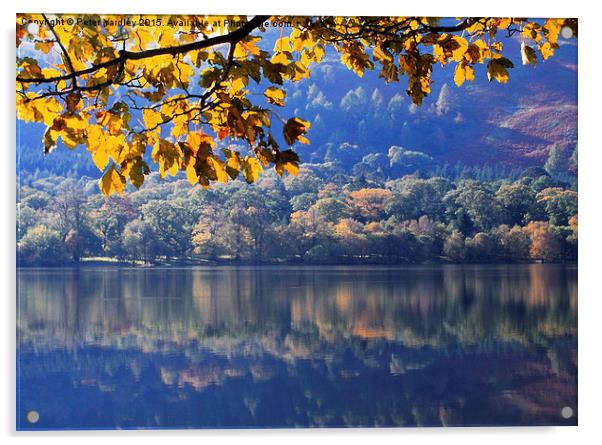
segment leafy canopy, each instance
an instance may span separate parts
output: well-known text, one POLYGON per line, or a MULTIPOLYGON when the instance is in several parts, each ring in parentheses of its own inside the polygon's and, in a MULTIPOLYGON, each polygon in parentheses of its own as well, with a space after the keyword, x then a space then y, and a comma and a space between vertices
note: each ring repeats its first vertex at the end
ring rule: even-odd
POLYGON ((265 168, 273 166, 278 174, 297 174, 300 160, 291 147, 297 143, 308 144, 307 133, 311 124, 298 117, 282 118, 274 109, 285 104, 286 94, 281 85, 310 77, 311 66, 322 61, 329 47, 337 52, 342 63, 361 77, 366 70, 377 70, 386 83, 397 82, 407 76, 407 93, 418 106, 430 92, 433 65, 452 66, 457 86, 474 79, 474 65, 486 64, 489 81, 507 82, 512 62, 503 55, 503 39, 519 32, 523 41, 521 58, 526 65, 551 56, 558 47, 557 39, 563 26, 577 35, 576 19, 550 19, 538 22, 519 18, 468 18, 452 20, 424 17, 317 17, 171 16, 138 23, 131 16, 54 16, 23 14, 17 17, 16 45, 18 50, 16 83, 18 119, 47 125, 43 140, 45 152, 52 150, 60 139, 69 150, 84 144, 102 175, 99 186, 104 194, 122 193, 128 181, 139 188, 151 170, 143 155, 150 149, 152 163, 157 164, 161 177, 185 172, 189 181, 207 187, 213 182, 228 182, 242 175, 248 183, 256 181, 265 168), (264 49, 262 36, 271 23, 289 23, 271 50, 264 49), (282 135, 276 134, 273 122, 281 121, 282 135), (254 93, 254 89, 263 89, 263 94, 254 93), (287 144, 283 150, 277 140, 287 144))

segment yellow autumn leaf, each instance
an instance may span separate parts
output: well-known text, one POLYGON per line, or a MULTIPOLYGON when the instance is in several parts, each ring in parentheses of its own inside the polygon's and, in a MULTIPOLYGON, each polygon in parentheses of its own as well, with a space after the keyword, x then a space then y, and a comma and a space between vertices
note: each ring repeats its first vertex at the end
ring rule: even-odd
POLYGON ((488 78, 490 82, 494 79, 500 83, 507 83, 508 79, 508 68, 513 68, 513 64, 510 60, 503 57, 498 58, 490 60, 487 67, 488 71, 488 78))
POLYGON ((125 186, 125 178, 123 178, 115 168, 113 164, 103 175, 99 183, 100 188, 103 194, 107 196, 111 195, 113 192, 117 192, 118 194, 122 194, 125 186))
POLYGON ((269 87, 264 91, 264 95, 265 95, 269 103, 279 106, 284 106, 284 102, 283 100, 286 96, 286 92, 280 88, 274 87, 269 87))
POLYGON ((457 86, 461 86, 464 82, 466 80, 470 81, 474 80, 474 70, 472 66, 468 65, 461 61, 456 67, 454 75, 454 81, 457 86))
POLYGON ((306 133, 310 126, 310 123, 295 117, 288 120, 285 124, 283 128, 283 133, 285 140, 288 145, 292 145, 296 141, 306 144, 310 143, 303 135, 306 133))
POLYGON ((238 152, 227 149, 223 149, 224 154, 226 155, 227 161, 225 169, 229 176, 233 179, 237 178, 242 168, 242 160, 240 155, 238 152))
POLYGON ((451 58, 455 61, 460 61, 463 57, 467 50, 469 46, 467 40, 462 37, 458 36, 453 36, 453 40, 457 46, 452 51, 452 56, 451 58))
POLYGON ((299 170, 299 166, 297 164, 289 163, 291 162, 287 163, 286 163, 283 165, 287 172, 293 176, 294 176, 298 175, 299 170))
POLYGON ((186 171, 186 175, 189 182, 194 185, 198 183, 199 181, 199 177, 196 171, 196 159, 191 157, 190 161, 187 166, 186 171))
POLYGON ((256 56, 260 54, 260 50, 257 46, 257 42, 261 39, 258 37, 251 37, 237 43, 235 48, 234 57, 238 59, 242 58, 246 58, 250 55, 254 55, 256 56))
POLYGON ((165 177, 168 172, 173 177, 177 174, 179 170, 182 153, 179 146, 163 139, 159 139, 154 145, 151 155, 154 162, 159 163, 159 170, 161 178, 165 177))
POLYGON ((147 28, 142 27, 138 27, 133 34, 134 40, 134 49, 141 51, 154 46, 156 42, 153 33, 147 28))
POLYGON ((304 48, 310 49, 316 44, 311 33, 307 31, 302 31, 298 29, 294 29, 291 33, 290 40, 292 43, 292 48, 296 51, 300 51, 304 48))
POLYGON ((130 159, 123 164, 122 163, 121 174, 124 178, 129 179, 132 184, 138 189, 140 188, 144 181, 144 175, 149 174, 150 170, 147 164, 143 161, 141 157, 137 157, 130 159))
POLYGON ((284 169, 290 174, 294 176, 298 175, 299 169, 299 165, 300 159, 298 155, 293 150, 287 150, 282 152, 277 153, 275 163, 275 169, 278 175, 282 176, 284 169))
POLYGON ((97 125, 91 125, 87 130, 87 145, 88 149, 92 154, 93 161, 99 170, 103 171, 108 163, 109 154, 107 148, 106 139, 101 127, 97 125))
POLYGON ((545 60, 552 56, 554 53, 554 51, 557 46, 557 44, 552 44, 548 42, 545 42, 539 46, 539 50, 541 54, 543 59, 545 60))
POLYGON ((291 57, 290 52, 278 52, 273 55, 271 59, 270 58, 271 63, 276 64, 288 65, 291 57))
POLYGON ((292 50, 289 37, 283 37, 276 40, 274 47, 274 52, 278 53, 279 52, 292 52, 292 50))
POLYGON ((55 43, 51 41, 47 42, 37 42, 35 45, 35 49, 39 49, 41 51, 46 54, 48 54, 52 48, 53 48, 55 43))
POLYGON ((144 109, 143 112, 143 119, 146 129, 153 129, 159 126, 163 121, 163 119, 160 113, 152 109, 144 109))
POLYGON ((231 82, 231 93, 235 93, 243 89, 247 86, 249 80, 245 77, 240 77, 233 79, 231 82))
POLYGON ((217 182, 227 183, 229 179, 229 175, 227 173, 225 169, 225 165, 219 160, 212 156, 211 155, 208 159, 209 164, 212 166, 216 174, 217 182))
POLYGON ((315 62, 320 63, 325 54, 325 52, 324 48, 320 45, 316 45, 313 49, 314 58, 315 62))
POLYGON ((380 45, 379 45, 374 48, 373 53, 373 57, 378 60, 381 60, 387 62, 392 62, 394 58, 392 54, 386 49, 385 49, 380 45))
POLYGON ((260 163, 256 158, 252 157, 246 157, 242 162, 244 170, 244 175, 245 179, 248 183, 252 183, 256 181, 263 171, 263 169, 260 163))

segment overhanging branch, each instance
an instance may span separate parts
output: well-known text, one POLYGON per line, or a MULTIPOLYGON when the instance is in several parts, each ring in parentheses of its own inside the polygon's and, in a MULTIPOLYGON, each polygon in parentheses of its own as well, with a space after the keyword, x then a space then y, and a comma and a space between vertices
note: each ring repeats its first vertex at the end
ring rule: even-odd
POLYGON ((93 73, 103 68, 107 68, 119 64, 124 64, 129 60, 141 60, 162 55, 177 55, 226 43, 235 44, 240 41, 264 23, 271 16, 255 16, 239 28, 225 35, 209 38, 205 40, 193 42, 184 45, 152 49, 136 52, 124 50, 119 51, 119 56, 108 61, 97 64, 89 68, 69 73, 64 75, 51 77, 29 78, 25 78, 17 76, 16 81, 23 83, 35 83, 39 84, 48 83, 53 83, 61 81, 68 80, 84 75, 93 73))

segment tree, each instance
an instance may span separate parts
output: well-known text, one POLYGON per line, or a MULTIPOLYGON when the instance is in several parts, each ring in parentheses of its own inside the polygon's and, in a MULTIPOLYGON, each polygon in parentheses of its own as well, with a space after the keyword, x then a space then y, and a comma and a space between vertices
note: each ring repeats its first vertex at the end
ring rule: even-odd
POLYGON ((367 245, 367 236, 364 232, 364 225, 361 223, 351 218, 343 218, 334 227, 336 236, 343 254, 352 257, 362 256, 366 254, 369 249, 367 245))
POLYGON ((545 170, 553 177, 561 180, 567 178, 570 170, 571 156, 575 153, 567 146, 563 146, 559 144, 554 144, 549 148, 548 157, 544 166, 545 170))
MULTIPOLYGON (((48 193, 41 191, 36 191, 31 193, 27 193, 25 197, 21 201, 22 204, 26 205, 31 208, 37 210, 41 209, 47 206, 48 202, 50 201, 50 197, 48 193)), ((23 191, 20 192, 23 193, 23 191)))
POLYGON ((400 174, 409 174, 414 173, 422 168, 429 167, 433 161, 433 157, 421 152, 408 150, 402 147, 396 146, 391 146, 388 152, 390 167, 396 170, 400 174))
POLYGON ((297 211, 301 210, 304 211, 309 209, 316 201, 317 195, 313 193, 304 193, 294 196, 290 199, 290 203, 293 211, 297 211))
POLYGON ((124 229, 127 223, 137 217, 137 212, 131 202, 128 198, 111 196, 111 197, 104 199, 100 207, 92 210, 90 215, 93 227, 99 235, 102 250, 110 254, 121 256, 124 229))
POLYGON ((147 263, 154 259, 157 253, 158 239, 150 224, 141 220, 133 220, 126 225, 124 230, 123 239, 124 248, 129 256, 135 260, 141 260, 145 263, 147 263))
POLYGON ((466 256, 471 260, 477 262, 489 261, 494 254, 495 246, 494 240, 487 234, 480 231, 471 238, 467 238, 465 241, 466 256))
POLYGON ((67 260, 67 253, 60 233, 41 225, 29 229, 18 244, 18 262, 23 265, 48 266, 56 266, 64 264, 67 260))
POLYGON ((64 241, 65 246, 72 258, 74 262, 79 262, 80 260, 83 248, 83 240, 79 233, 75 229, 70 229, 66 235, 64 241))
POLYGON ((578 196, 577 192, 571 190, 567 190, 557 187, 552 188, 546 188, 537 194, 537 201, 542 204, 549 218, 550 222, 555 225, 568 225, 570 218, 578 212, 578 196))
POLYGON ((443 253, 453 261, 463 261, 465 257, 465 241, 463 236, 458 230, 454 230, 449 237, 448 236, 444 243, 444 248, 443 253))
POLYGON ((168 201, 164 200, 153 200, 143 205, 141 209, 145 220, 152 228, 153 231, 156 235, 162 251, 168 257, 185 256, 191 247, 190 240, 190 235, 194 222, 194 218, 181 198, 168 201))
POLYGON ((341 100, 340 105, 341 110, 347 113, 351 113, 353 117, 358 118, 364 114, 366 106, 368 102, 368 98, 366 92, 362 86, 358 86, 356 89, 349 90, 341 100))
POLYGON ((361 175, 371 178, 385 178, 390 168, 389 159, 384 153, 370 153, 362 158, 361 162, 354 165, 353 170, 354 175, 360 176, 361 175))
POLYGON ((392 199, 389 205, 388 211, 403 219, 416 219, 423 215, 433 219, 442 219, 444 211, 443 197, 451 188, 451 183, 443 178, 431 178, 427 180, 411 177, 405 177, 401 180, 392 182, 391 185, 395 190, 401 192, 392 199))
POLYGON ((315 203, 311 208, 317 211, 329 222, 335 223, 342 219, 350 217, 352 212, 351 207, 347 203, 342 200, 334 198, 322 198, 315 202, 315 203))
POLYGON ((517 260, 527 259, 530 255, 530 251, 531 243, 529 235, 524 231, 522 227, 516 225, 511 228, 506 225, 501 225, 494 232, 497 239, 497 243, 501 249, 501 254, 507 258, 517 260))
POLYGON ((552 262, 560 259, 562 251, 562 241, 558 234, 553 230, 547 222, 539 221, 531 221, 524 229, 531 239, 531 244, 530 253, 532 258, 543 260, 547 262, 552 262))
POLYGON ((365 188, 354 191, 349 194, 349 204, 356 216, 364 220, 378 220, 383 219, 388 203, 393 199, 394 195, 391 191, 385 189, 375 188, 365 188))
POLYGON ((52 200, 49 207, 57 214, 59 223, 59 229, 64 240, 71 228, 76 232, 82 232, 84 221, 86 217, 85 200, 84 200, 82 188, 72 180, 61 185, 58 189, 56 195, 52 200))
POLYGON ((440 91, 437 101, 435 105, 436 111, 438 115, 443 115, 447 114, 456 110, 456 104, 457 100, 454 94, 448 84, 443 84, 440 91))
POLYGON ((576 214, 569 219, 569 226, 572 232, 566 239, 569 251, 571 252, 574 259, 577 259, 578 243, 578 215, 576 214))
POLYGON ((464 213, 468 216, 475 227, 481 230, 488 230, 499 220, 501 209, 495 197, 495 193, 490 185, 479 181, 471 180, 463 180, 458 185, 456 189, 449 192, 445 195, 444 200, 447 204, 448 208, 448 213, 456 216, 457 218, 464 213))
POLYGON ((206 206, 201 209, 201 213, 198 221, 193 228, 192 235, 192 242, 194 253, 208 259, 216 259, 221 255, 225 253, 226 249, 222 242, 223 238, 219 236, 220 231, 223 227, 224 223, 227 223, 224 212, 221 208, 212 206, 206 206))
POLYGON ((496 199, 501 205, 506 214, 507 222, 513 225, 526 223, 535 216, 536 218, 540 213, 539 206, 532 188, 520 182, 516 182, 511 184, 502 184, 496 193, 496 199))
POLYGON ((577 36, 576 19, 549 19, 541 22, 517 18, 462 18, 444 23, 435 17, 316 17, 256 16, 248 20, 243 16, 212 17, 196 16, 157 18, 151 23, 124 23, 121 16, 54 17, 24 13, 17 16, 16 42, 18 53, 32 55, 17 57, 17 116, 21 121, 42 123, 47 127, 42 142, 47 153, 61 141, 69 149, 84 144, 102 175, 99 186, 104 194, 122 193, 127 182, 139 188, 151 170, 144 156, 148 148, 162 178, 185 171, 189 181, 207 187, 214 182, 227 182, 242 175, 247 182, 255 182, 266 167, 273 166, 278 174, 297 174, 300 159, 291 148, 295 143, 306 143, 310 123, 296 116, 278 122, 270 107, 285 105, 286 92, 280 85, 310 77, 311 68, 322 61, 326 52, 339 54, 341 62, 360 76, 367 70, 377 70, 386 83, 408 78, 406 92, 417 106, 430 93, 431 75, 435 64, 454 70, 454 82, 459 86, 474 79, 476 64, 486 65, 489 80, 505 83, 513 63, 504 55, 502 38, 518 33, 529 43, 527 63, 535 63, 537 55, 546 59, 554 53, 561 27, 566 26, 577 36), (260 45, 268 20, 291 23, 290 34, 281 36, 269 52, 260 45), (265 88, 261 99, 252 102, 251 80, 265 88), (60 64, 45 56, 52 51, 61 54, 60 64), (228 148, 229 142, 243 142, 243 150, 228 148))
POLYGON ((322 214, 313 207, 306 211, 299 211, 291 213, 290 222, 286 231, 288 236, 295 240, 294 244, 301 255, 305 254, 309 250, 319 244, 325 245, 334 235, 334 231, 333 224, 328 222, 322 214))
POLYGON ((32 208, 22 203, 17 203, 17 216, 16 220, 17 226, 17 240, 21 239, 31 227, 38 225, 39 220, 39 216, 37 212, 32 208))

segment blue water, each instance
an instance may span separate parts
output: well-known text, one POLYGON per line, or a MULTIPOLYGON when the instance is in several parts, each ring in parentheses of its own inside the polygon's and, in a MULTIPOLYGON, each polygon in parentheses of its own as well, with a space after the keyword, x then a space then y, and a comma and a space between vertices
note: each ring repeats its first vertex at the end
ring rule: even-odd
POLYGON ((571 425, 577 424, 577 268, 572 266, 540 265, 508 266, 342 267, 136 268, 22 269, 18 271, 17 429, 300 427, 353 426, 571 425))

